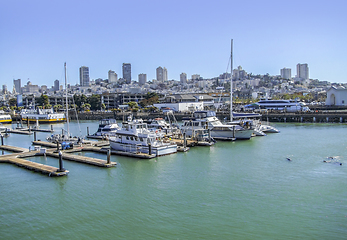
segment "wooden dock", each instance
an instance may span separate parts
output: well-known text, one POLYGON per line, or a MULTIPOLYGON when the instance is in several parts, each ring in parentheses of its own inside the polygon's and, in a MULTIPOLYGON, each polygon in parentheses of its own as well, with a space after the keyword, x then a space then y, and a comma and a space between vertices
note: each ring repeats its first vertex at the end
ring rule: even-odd
POLYGON ((18 147, 6 145, 0 145, 0 150, 3 150, 13 152, 19 153, 24 152, 28 152, 29 150, 29 149, 18 147))
POLYGON ((12 129, 6 132, 9 132, 7 133, 20 134, 25 135, 29 135, 33 134, 33 132, 28 130, 18 130, 12 129))
MULTIPOLYGON (((77 162, 102 167, 112 167, 117 165, 117 163, 115 162, 108 162, 107 160, 103 160, 95 158, 88 157, 77 155, 70 154, 63 152, 62 154, 62 158, 65 160, 77 162)), ((46 152, 46 156, 48 156, 52 157, 59 158, 59 154, 55 152, 51 151, 46 152)))
POLYGON ((67 170, 59 171, 59 168, 30 161, 16 157, 12 157, 4 155, 5 156, 0 156, 0 163, 9 163, 31 170, 45 174, 49 176, 64 176, 68 174, 70 172, 67 170))

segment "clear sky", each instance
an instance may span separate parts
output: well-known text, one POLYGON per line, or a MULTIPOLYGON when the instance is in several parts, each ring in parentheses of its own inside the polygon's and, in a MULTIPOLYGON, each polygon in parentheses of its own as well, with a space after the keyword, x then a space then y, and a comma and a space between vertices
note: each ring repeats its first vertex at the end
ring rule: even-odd
POLYGON ((344 71, 347 65, 347 1, 343 0, 271 0, 245 0, 241 1, 227 0, 121 0, 98 0, 94 1, 54 0, 0 0, 0 82, 8 86, 8 90, 12 90, 13 79, 22 79, 22 86, 29 80, 34 84, 52 86, 54 80, 59 79, 63 83, 63 63, 67 62, 69 83, 74 84, 79 83, 79 67, 88 65, 91 79, 101 78, 106 80, 109 70, 113 70, 122 78, 122 63, 132 63, 132 80, 138 80, 138 74, 147 73, 147 81, 156 78, 156 68, 160 66, 168 68, 168 78, 178 80, 180 73, 185 72, 189 78, 193 74, 199 74, 205 78, 215 77, 226 71, 230 52, 230 40, 234 39, 234 69, 240 64, 248 73, 279 75, 281 67, 291 68, 294 77, 297 63, 308 63, 311 78, 333 82, 347 82, 347 78, 344 71))

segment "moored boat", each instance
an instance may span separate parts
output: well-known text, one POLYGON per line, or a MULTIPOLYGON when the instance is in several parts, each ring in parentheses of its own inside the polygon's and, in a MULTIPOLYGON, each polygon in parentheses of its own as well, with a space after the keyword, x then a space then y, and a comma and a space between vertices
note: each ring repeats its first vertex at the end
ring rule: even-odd
POLYGON ((22 121, 37 122, 42 123, 46 123, 65 122, 66 118, 65 113, 58 113, 53 111, 53 109, 42 109, 36 108, 38 109, 22 109, 21 113, 20 113, 22 121))
POLYGON ((109 136, 110 147, 114 150, 132 153, 138 153, 153 154, 157 156, 161 156, 171 154, 177 152, 177 144, 173 143, 169 139, 165 139, 163 135, 149 130, 146 123, 144 123, 142 119, 133 119, 129 118, 128 121, 123 123, 121 129, 116 132, 115 136, 109 136))

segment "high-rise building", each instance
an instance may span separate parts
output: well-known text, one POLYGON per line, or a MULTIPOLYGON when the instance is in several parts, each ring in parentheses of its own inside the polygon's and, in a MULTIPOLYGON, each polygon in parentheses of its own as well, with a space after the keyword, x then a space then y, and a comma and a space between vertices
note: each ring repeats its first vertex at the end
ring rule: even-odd
POLYGON ((2 93, 5 94, 7 93, 7 85, 2 85, 2 93))
POLYGON ((284 68, 280 70, 281 77, 284 79, 289 79, 287 80, 291 79, 291 69, 289 68, 284 68))
POLYGON ((156 78, 158 82, 163 82, 164 80, 163 74, 164 75, 163 69, 160 65, 156 70, 156 78))
POLYGON ((164 66, 163 71, 163 80, 164 82, 168 81, 168 73, 166 68, 164 66))
POLYGON ((138 75, 139 86, 140 85, 141 86, 145 84, 147 80, 147 75, 142 73, 138 75))
POLYGON ((55 80, 54 83, 53 91, 59 91, 59 80, 55 80))
POLYGON ((79 68, 80 72, 80 86, 83 86, 88 87, 89 85, 90 80, 89 75, 89 67, 83 66, 79 68))
POLYGON ((118 78, 117 79, 117 75, 114 71, 110 70, 108 72, 108 83, 116 83, 118 78))
POLYGON ((187 84, 187 74, 185 73, 181 73, 180 76, 180 83, 183 84, 187 84))
POLYGON ((122 69, 123 73, 123 78, 125 79, 127 84, 131 83, 131 64, 129 63, 123 63, 122 69))
POLYGON ((191 78, 193 79, 191 80, 199 80, 200 79, 200 75, 198 74, 193 74, 191 78))
POLYGON ((307 63, 303 64, 299 64, 301 63, 297 64, 297 76, 295 77, 299 78, 304 79, 304 80, 309 79, 309 70, 308 65, 307 63))
POLYGON ((17 79, 17 80, 14 79, 13 81, 14 87, 16 91, 16 93, 21 94, 22 93, 21 90, 21 79, 17 79))

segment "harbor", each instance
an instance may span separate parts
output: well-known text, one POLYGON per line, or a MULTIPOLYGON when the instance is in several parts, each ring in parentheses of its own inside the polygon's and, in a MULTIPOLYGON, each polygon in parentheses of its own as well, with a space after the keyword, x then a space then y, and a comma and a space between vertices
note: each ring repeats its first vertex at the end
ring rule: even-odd
MULTIPOLYGON (((252 230, 258 233, 263 231, 272 233, 275 238, 286 236, 300 237, 307 234, 325 238, 341 239, 345 235, 346 193, 342 191, 346 178, 346 146, 344 136, 347 129, 345 124, 278 123, 276 127, 281 130, 281 134, 269 134, 264 137, 256 137, 246 141, 219 141, 211 147, 192 146, 189 151, 146 160, 113 154, 109 157, 112 162, 117 162, 116 167, 99 167, 92 165, 63 159, 63 166, 69 173, 63 177, 49 178, 35 171, 22 169, 11 163, 0 163, 0 180, 2 184, 3 203, 0 207, 4 217, 10 222, 18 222, 22 228, 11 227, 11 232, 4 230, 4 237, 11 235, 15 228, 18 237, 41 234, 44 238, 70 233, 69 226, 80 232, 79 237, 94 236, 95 232, 91 227, 97 218, 103 238, 130 238, 134 237, 133 227, 137 227, 139 234, 149 236, 156 229, 156 237, 172 236, 188 227, 187 236, 191 238, 206 238, 223 237, 219 232, 224 232, 226 236, 237 236, 250 229, 239 220, 243 218, 259 223, 252 230), (344 165, 323 162, 330 156, 335 158, 344 165), (55 213, 54 224, 46 213, 48 208, 55 213), (26 223, 39 215, 33 229, 26 223), (197 220, 205 230, 203 234, 193 223, 197 220), (107 223, 112 222, 123 230, 119 232, 107 223), (41 231, 41 227, 53 229, 45 233, 41 231), (57 222, 63 230, 55 228, 57 222), (120 219, 115 216, 128 216, 120 219), (295 234, 291 229, 297 229, 295 234)), ((29 145, 34 152, 33 135, 10 134, 9 138, 4 136, 4 145, 17 146, 24 153, 15 153, 23 156, 29 153, 29 145)), ((66 154, 107 160, 106 152, 88 151, 94 146, 85 146, 86 151, 79 151, 77 147, 70 150, 64 150, 66 154)), ((42 155, 18 159, 51 166, 59 170, 58 157, 42 155)), ((80 121, 82 135, 87 133, 87 126, 92 134, 97 131, 98 121, 80 121)), ((37 141, 44 142, 49 133, 37 132, 37 141)), ((74 121, 70 124, 74 135, 78 135, 78 124, 74 121)), ((65 124, 55 124, 54 128, 57 132, 65 124)), ((5 153, 2 158, 13 153, 3 149, 5 153)), ((51 145, 51 151, 56 151, 56 146, 51 145)), ((97 148, 104 151, 107 146, 97 148)), ((42 145, 41 148, 50 148, 42 145)))

